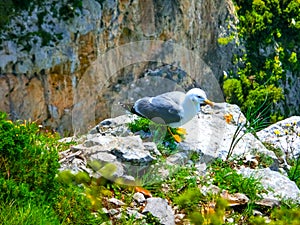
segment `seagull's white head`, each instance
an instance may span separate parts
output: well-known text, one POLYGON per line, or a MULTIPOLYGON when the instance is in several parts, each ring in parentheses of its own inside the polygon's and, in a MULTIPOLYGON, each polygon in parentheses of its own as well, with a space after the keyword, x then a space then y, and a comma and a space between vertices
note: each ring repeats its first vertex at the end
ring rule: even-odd
POLYGON ((197 88, 194 88, 190 90, 186 93, 186 98, 187 98, 193 102, 195 104, 200 106, 208 104, 212 106, 213 104, 213 102, 207 99, 206 93, 201 89, 197 88))

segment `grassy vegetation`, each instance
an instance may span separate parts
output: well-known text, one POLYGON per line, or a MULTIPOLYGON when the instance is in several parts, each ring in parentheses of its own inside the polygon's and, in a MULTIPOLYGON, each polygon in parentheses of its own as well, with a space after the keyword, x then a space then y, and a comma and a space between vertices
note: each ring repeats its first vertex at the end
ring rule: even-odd
POLYGON ((225 190, 229 190, 230 193, 242 193, 246 194, 249 198, 250 200, 254 201, 260 199, 259 193, 260 195, 263 191, 263 187, 258 180, 252 177, 248 178, 244 178, 241 174, 238 174, 236 170, 232 169, 230 163, 221 161, 222 160, 217 160, 212 164, 210 173, 213 175, 213 184, 214 184, 221 188, 225 190))
POLYGON ((83 189, 75 185, 67 185, 59 181, 57 177, 59 165, 58 160, 58 150, 64 150, 67 146, 58 142, 59 136, 50 132, 44 132, 34 123, 23 121, 12 122, 6 119, 6 114, 0 112, 0 192, 1 224, 86 224, 103 221, 103 218, 97 218, 91 214, 91 203, 86 197, 82 195, 83 189))
MULTIPOLYGON (((148 214, 142 219, 138 219, 123 212, 121 218, 114 218, 103 212, 102 208, 112 209, 117 208, 107 201, 112 197, 122 200, 126 205, 121 207, 125 209, 133 203, 133 194, 137 191, 136 187, 115 183, 102 177, 97 179, 89 177, 87 173, 81 172, 77 174, 73 174, 69 171, 58 172, 58 152, 67 149, 69 145, 58 142, 59 136, 53 133, 42 130, 34 123, 23 121, 12 122, 6 119, 6 115, 1 112, 0 117, 0 178, 0 219, 2 224, 96 224, 101 224, 110 221, 114 224, 142 225, 147 224, 159 224, 158 219, 148 214)), ((297 224, 299 220, 299 213, 298 206, 290 203, 283 204, 279 209, 266 210, 255 205, 255 202, 264 191, 259 181, 253 178, 244 178, 236 172, 234 162, 229 161, 225 162, 217 161, 210 165, 206 174, 201 176, 193 165, 173 167, 168 168, 170 176, 163 179, 159 179, 154 183, 148 183, 138 189, 147 195, 151 193, 153 197, 161 197, 167 199, 172 206, 177 208, 175 213, 185 213, 186 219, 195 224, 233 224, 225 221, 224 217, 233 219, 235 223, 250 224, 266 224, 264 218, 252 216, 253 209, 257 209, 266 213, 271 219, 271 224, 297 224), (207 186, 214 184, 231 193, 243 193, 251 200, 247 205, 236 208, 228 207, 228 203, 217 194, 205 194, 200 191, 201 187, 207 186)))
POLYGON ((157 146, 160 151, 166 155, 168 155, 175 151, 177 147, 177 143, 175 139, 174 140, 174 136, 178 136, 180 139, 184 139, 184 134, 180 133, 176 128, 173 128, 169 127, 173 135, 173 137, 167 129, 167 126, 158 124, 156 124, 150 120, 145 118, 141 118, 136 119, 132 122, 128 124, 129 129, 133 132, 137 132, 142 131, 149 133, 152 131, 153 141, 158 144, 157 146), (151 129, 150 131, 151 125, 153 129, 151 129))

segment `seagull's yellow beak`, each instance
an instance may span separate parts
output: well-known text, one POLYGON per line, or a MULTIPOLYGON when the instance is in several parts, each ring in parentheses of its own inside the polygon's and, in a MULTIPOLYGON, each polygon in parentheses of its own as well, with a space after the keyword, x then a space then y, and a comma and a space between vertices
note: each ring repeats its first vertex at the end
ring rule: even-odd
POLYGON ((213 106, 215 104, 213 102, 207 99, 205 99, 204 102, 205 104, 209 104, 207 105, 213 106))

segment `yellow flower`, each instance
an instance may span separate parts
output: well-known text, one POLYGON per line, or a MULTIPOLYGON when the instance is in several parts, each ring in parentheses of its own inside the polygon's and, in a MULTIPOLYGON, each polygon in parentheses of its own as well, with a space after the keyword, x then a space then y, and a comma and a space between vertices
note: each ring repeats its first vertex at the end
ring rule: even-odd
POLYGON ((287 127, 291 127, 291 125, 292 124, 288 123, 284 125, 287 127))
POLYGON ((275 131, 274 129, 274 133, 277 135, 280 135, 281 134, 279 130, 277 129, 275 131))
POLYGON ((229 124, 233 118, 233 115, 229 113, 228 113, 224 115, 224 118, 227 124, 229 124))
POLYGON ((289 133, 287 129, 285 129, 284 132, 286 135, 289 133))

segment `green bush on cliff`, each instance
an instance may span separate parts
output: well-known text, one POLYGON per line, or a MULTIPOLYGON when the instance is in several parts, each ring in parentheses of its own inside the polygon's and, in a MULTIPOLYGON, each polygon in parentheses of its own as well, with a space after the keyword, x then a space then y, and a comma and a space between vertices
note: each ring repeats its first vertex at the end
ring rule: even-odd
MULTIPOLYGON (((274 106, 272 112, 268 114, 275 122, 280 114, 274 104, 284 99, 284 91, 280 86, 280 82, 286 83, 286 71, 288 70, 295 74, 299 73, 300 69, 299 59, 299 49, 297 46, 300 41, 300 2, 297 0, 288 0, 284 1, 278 0, 234 0, 239 20, 238 29, 239 37, 245 45, 246 49, 244 55, 240 56, 235 56, 238 67, 237 71, 232 73, 224 78, 224 83, 223 88, 228 102, 240 105, 244 112, 250 107, 259 107, 262 103, 266 101, 274 106)), ((283 113, 288 114, 288 112, 283 113)))
POLYGON ((58 159, 59 159, 58 152, 66 147, 58 141, 59 136, 54 133, 41 130, 36 124, 26 121, 19 121, 13 122, 6 119, 6 114, 0 112, 0 214, 0 218, 1 224, 96 224, 104 221, 99 217, 97 218, 91 214, 91 203, 83 194, 83 190, 76 185, 66 185, 60 182, 57 176, 59 166, 58 159))
POLYGON ((6 119, 6 115, 2 113, 0 115, 0 157, 1 161, 0 166, 1 178, 0 176, 1 191, 0 200, 7 200, 12 195, 15 197, 29 197, 50 194, 57 188, 54 181, 59 167, 58 158, 58 153, 52 144, 52 134, 48 135, 40 133, 38 127, 35 123, 31 123, 24 121, 18 121, 14 123, 6 119), (14 187, 15 184, 19 187, 14 187))

